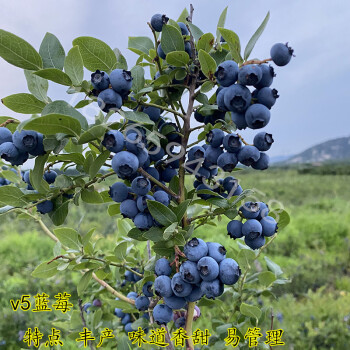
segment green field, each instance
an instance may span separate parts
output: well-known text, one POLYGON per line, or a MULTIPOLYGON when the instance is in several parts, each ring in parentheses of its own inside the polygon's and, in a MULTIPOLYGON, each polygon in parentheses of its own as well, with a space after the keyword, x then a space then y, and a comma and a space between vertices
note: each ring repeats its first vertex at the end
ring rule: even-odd
MULTIPOLYGON (((273 308, 275 327, 284 329, 285 349, 347 349, 350 342, 350 175, 322 175, 300 174, 295 170, 272 169, 264 172, 240 171, 237 175, 243 188, 254 188, 258 190, 254 195, 259 200, 267 202, 271 201, 272 207, 284 207, 290 215, 291 223, 266 250, 265 254, 276 263, 280 265, 285 275, 291 282, 274 288, 272 292, 277 298, 262 296, 250 302, 273 308)), ((23 344, 18 341, 18 331, 40 324, 48 329, 55 316, 54 314, 41 318, 29 313, 12 311, 9 302, 10 298, 18 298, 23 294, 34 294, 44 291, 49 294, 64 291, 71 293, 73 298, 77 298, 74 285, 80 277, 77 273, 63 272, 53 278, 49 282, 28 277, 30 273, 41 261, 51 259, 54 243, 44 236, 39 226, 31 221, 15 219, 12 215, 1 216, 0 239, 0 254, 2 258, 0 288, 0 302, 3 316, 0 321, 0 342, 3 338, 6 342, 0 349, 20 349, 23 344)), ((97 237, 103 238, 101 245, 112 245, 119 233, 115 217, 107 216, 107 204, 101 206, 82 204, 78 207, 72 206, 67 222, 81 232, 87 232, 91 227, 96 227, 97 237)), ((237 246, 237 242, 229 239, 226 230, 227 218, 223 218, 217 226, 203 226, 197 231, 196 235, 208 241, 222 242, 229 251, 237 246)), ((202 316, 195 325, 200 328, 206 326, 205 317, 214 318, 221 310, 217 308, 202 306, 202 316)), ((264 264, 264 259, 259 259, 256 269, 264 264)), ((235 319, 228 317, 227 321, 235 323, 235 319)), ((51 227, 48 221, 45 217, 45 222, 51 227)), ((266 320, 266 326, 271 321, 266 320)))

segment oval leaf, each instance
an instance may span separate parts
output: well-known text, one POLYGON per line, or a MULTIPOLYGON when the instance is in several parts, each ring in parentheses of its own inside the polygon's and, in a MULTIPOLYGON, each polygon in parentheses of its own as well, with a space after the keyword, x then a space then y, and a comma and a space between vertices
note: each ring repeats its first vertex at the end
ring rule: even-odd
POLYGON ((176 67, 181 67, 186 66, 189 61, 189 56, 187 52, 183 51, 175 51, 167 54, 166 59, 167 63, 176 67))
POLYGON ((177 217, 174 212, 173 212, 167 207, 159 202, 150 200, 147 200, 149 210, 154 219, 162 225, 165 226, 169 226, 174 223, 178 221, 177 217))
POLYGON ((56 68, 48 68, 32 73, 45 79, 50 80, 54 82, 62 85, 71 86, 72 82, 70 78, 67 74, 60 70, 56 68))
POLYGON ((217 66, 215 61, 208 53, 201 49, 200 51, 199 49, 198 57, 201 65, 201 69, 205 76, 209 77, 208 78, 212 77, 216 70, 217 66))
POLYGON ((70 78, 73 84, 73 85, 78 86, 82 83, 84 76, 83 60, 79 50, 79 46, 74 46, 68 53, 66 58, 64 62, 64 69, 67 74, 70 78))
POLYGON ((31 275, 34 277, 39 278, 48 278, 54 276, 58 272, 57 268, 60 263, 56 261, 53 261, 49 264, 46 262, 41 263, 40 265, 35 268, 31 275))
POLYGON ((260 309, 258 307, 246 304, 247 303, 242 303, 240 307, 240 312, 244 315, 250 317, 254 317, 252 318, 258 319, 260 318, 262 313, 260 309))
POLYGON ((182 36, 178 29, 177 30, 174 26, 168 25, 163 25, 161 40, 161 45, 164 52, 166 54, 173 51, 184 51, 184 41, 182 36))
POLYGON ((15 112, 25 114, 32 114, 41 113, 41 112, 45 106, 45 103, 39 100, 31 94, 23 93, 15 94, 6 97, 1 100, 4 105, 15 112))

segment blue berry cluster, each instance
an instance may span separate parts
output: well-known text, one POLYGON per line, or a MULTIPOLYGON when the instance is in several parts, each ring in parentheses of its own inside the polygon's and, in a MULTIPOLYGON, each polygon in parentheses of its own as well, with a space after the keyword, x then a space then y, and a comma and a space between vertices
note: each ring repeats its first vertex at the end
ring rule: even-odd
POLYGON ((35 131, 29 130, 16 131, 12 134, 10 130, 4 127, 0 127, 0 157, 4 160, 15 166, 22 165, 28 160, 30 154, 32 156, 37 156, 45 154, 43 142, 43 135, 35 131))
POLYGON ((123 101, 127 99, 132 86, 132 79, 131 72, 121 69, 114 69, 109 76, 106 72, 98 70, 91 74, 91 83, 93 87, 92 91, 93 95, 97 96, 97 101, 99 106, 104 112, 108 112, 111 110, 116 110, 121 108, 123 101))
MULTIPOLYGON (((155 273, 157 277, 154 282, 153 289, 156 295, 163 298, 163 302, 156 305, 153 310, 153 316, 155 321, 159 324, 166 324, 173 319, 173 311, 185 308, 187 302, 195 302, 199 300, 204 296, 210 299, 214 299, 222 294, 224 290, 224 285, 234 285, 238 280, 241 273, 240 269, 236 261, 226 257, 226 250, 221 244, 213 242, 205 242, 198 238, 192 238, 184 247, 184 253, 187 258, 181 265, 178 272, 174 274, 169 262, 166 258, 161 258, 156 261, 155 268, 155 273)), ((152 287, 152 282, 147 282, 143 287, 143 292, 145 296, 153 296, 152 287)), ((142 303, 140 298, 139 307, 146 307, 147 302, 142 303)))
POLYGON ((233 220, 229 222, 227 226, 228 234, 231 238, 235 239, 244 237, 245 244, 254 250, 261 248, 265 243, 265 237, 271 237, 276 233, 278 228, 276 220, 273 217, 269 216, 269 207, 263 202, 247 202, 239 208, 239 213, 245 221, 244 223, 239 220, 233 220))

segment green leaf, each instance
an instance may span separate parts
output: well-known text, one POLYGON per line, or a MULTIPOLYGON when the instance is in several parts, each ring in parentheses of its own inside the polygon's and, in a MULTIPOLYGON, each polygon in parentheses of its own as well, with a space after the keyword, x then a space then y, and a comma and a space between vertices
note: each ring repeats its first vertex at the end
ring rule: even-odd
POLYGON ((69 154, 64 154, 50 155, 48 161, 49 162, 61 161, 66 162, 73 162, 79 165, 83 165, 85 160, 84 156, 80 153, 67 153, 69 154))
POLYGON ((42 111, 42 117, 43 115, 54 114, 61 114, 73 117, 79 121, 81 125, 81 128, 84 130, 88 129, 88 124, 86 118, 79 112, 67 102, 62 100, 56 100, 46 105, 42 111))
POLYGON ((226 20, 228 5, 222 12, 219 18, 217 26, 216 34, 217 38, 217 42, 220 43, 221 35, 219 28, 224 28, 226 20))
POLYGON ((57 269, 57 268, 60 263, 56 261, 53 261, 49 264, 46 262, 41 263, 40 265, 35 268, 35 269, 31 274, 33 277, 38 278, 48 278, 54 276, 58 272, 57 269))
POLYGON ((57 114, 49 114, 43 116, 30 119, 23 122, 19 125, 19 129, 30 130, 34 130, 44 134, 45 135, 51 135, 61 133, 72 136, 79 136, 81 130, 81 126, 78 120, 69 116, 65 115, 57 114))
POLYGON ((0 189, 0 206, 5 206, 9 205, 15 207, 21 207, 25 206, 28 202, 22 197, 24 196, 22 192, 19 188, 11 186, 1 186, 0 189))
POLYGON ((255 254, 252 250, 248 249, 241 249, 238 254, 237 259, 239 265, 241 269, 248 269, 256 258, 255 254))
POLYGON ((75 47, 71 48, 66 57, 64 63, 64 69, 66 73, 70 78, 73 84, 73 85, 78 86, 83 82, 84 74, 84 69, 83 60, 79 50, 79 46, 73 46, 75 47))
POLYGON ((107 151, 102 152, 94 161, 90 167, 89 172, 90 178, 94 178, 110 155, 110 151, 106 150, 107 151))
POLYGON ((18 124, 20 123, 19 120, 16 119, 11 117, 5 116, 0 116, 0 124, 1 124, 10 119, 15 121, 14 122, 14 123, 7 124, 6 127, 7 128, 13 133, 16 129, 18 124))
POLYGON ((177 222, 178 220, 174 212, 173 212, 167 207, 161 203, 156 201, 151 200, 147 200, 148 208, 151 214, 155 220, 164 226, 169 226, 173 223, 177 222))
POLYGON ((32 114, 41 113, 41 112, 45 106, 45 103, 39 100, 31 94, 23 93, 14 94, 6 97, 1 100, 4 105, 13 111, 18 113, 27 114, 32 114))
POLYGON ((54 232, 56 236, 62 244, 63 245, 71 249, 75 250, 80 251, 80 250, 82 246, 79 240, 79 236, 76 230, 73 229, 68 227, 61 227, 63 228, 58 228, 54 229, 54 232))
POLYGON ((199 39, 197 43, 197 50, 199 50, 201 49, 207 52, 209 52, 212 48, 215 42, 215 39, 213 35, 214 34, 208 33, 204 34, 199 38, 199 39))
POLYGON ((67 74, 60 70, 56 68, 46 68, 48 69, 44 69, 34 72, 33 74, 37 75, 45 79, 50 80, 59 84, 68 86, 72 85, 72 82, 70 78, 67 74))
POLYGON ((149 125, 154 125, 154 123, 149 117, 146 113, 140 112, 128 111, 124 111, 120 110, 119 113, 120 114, 126 119, 137 123, 149 125))
POLYGON ((212 77, 216 70, 217 66, 215 61, 208 53, 201 49, 200 51, 199 49, 198 57, 201 65, 201 69, 205 76, 209 77, 208 78, 212 77))
POLYGON ((230 30, 223 28, 218 28, 218 29, 226 42, 229 46, 230 50, 233 60, 237 62, 237 63, 241 63, 244 61, 243 60, 240 54, 241 49, 240 42, 238 35, 234 32, 230 30))
POLYGON ((115 248, 114 251, 114 255, 120 260, 124 261, 127 255, 127 249, 128 243, 124 241, 124 242, 119 243, 115 248))
POLYGON ((62 71, 63 67, 65 58, 65 52, 63 47, 60 42, 56 36, 50 33, 46 33, 46 34, 41 44, 39 51, 41 57, 43 61, 43 68, 56 68, 62 71))
POLYGON ((140 55, 144 52, 147 56, 148 55, 150 49, 154 49, 154 44, 152 40, 150 38, 146 37, 129 37, 128 42, 128 49, 140 55))
POLYGON ((266 287, 270 286, 276 279, 276 278, 275 274, 269 271, 264 271, 259 274, 258 277, 260 284, 264 285, 266 287))
POLYGON ((163 239, 163 230, 160 228, 155 226, 153 227, 147 231, 143 233, 143 237, 154 242, 162 241, 163 239))
POLYGON ((168 240, 173 236, 178 225, 178 223, 176 222, 174 223, 173 223, 168 227, 164 230, 163 236, 164 240, 168 240))
POLYGON ((118 219, 117 224, 118 229, 118 233, 122 235, 126 235, 132 228, 130 224, 127 220, 123 219, 118 219))
POLYGON ((74 184, 72 179, 68 176, 63 174, 57 176, 54 183, 55 187, 57 187, 61 189, 65 189, 72 186, 74 184))
POLYGON ((120 214, 120 204, 118 203, 113 204, 109 205, 108 209, 107 210, 107 211, 110 216, 114 216, 120 214))
MULTIPOLYGON (((78 141, 78 144, 84 144, 89 142, 90 141, 98 139, 103 136, 108 128, 107 125, 96 125, 94 126, 85 132, 81 135, 78 141)), ((121 111, 122 110, 118 111, 121 112, 121 111)))
POLYGON ((270 16, 270 12, 269 11, 263 21, 259 27, 248 42, 244 52, 244 60, 247 60, 251 53, 257 41, 263 32, 269 20, 270 16))
POLYGON ((127 236, 133 239, 140 241, 146 241, 147 239, 143 237, 143 233, 137 228, 133 228, 128 232, 127 236))
POLYGON ((21 179, 20 178, 18 175, 18 172, 16 175, 13 171, 9 170, 2 170, 0 173, 3 177, 14 183, 19 183, 21 179))
POLYGON ((54 225, 58 226, 63 224, 68 214, 68 211, 69 201, 63 202, 63 203, 59 201, 54 201, 54 211, 53 211, 48 214, 52 221, 54 225))
POLYGON ((272 272, 278 277, 283 274, 283 272, 279 265, 275 263, 270 259, 268 257, 264 256, 265 262, 266 260, 267 268, 272 272))
POLYGON ((178 22, 186 23, 187 19, 188 15, 189 17, 189 13, 187 9, 188 8, 185 8, 180 15, 177 21, 178 22))
POLYGON ((240 307, 240 312, 244 315, 250 317, 254 317, 252 318, 258 319, 260 318, 262 313, 260 309, 258 307, 254 306, 244 303, 242 303, 240 307))
POLYGON ((128 70, 128 67, 127 62, 125 58, 122 54, 120 50, 117 48, 116 48, 113 50, 116 56, 117 60, 117 64, 116 68, 122 69, 124 70, 128 70))
POLYGON ((107 44, 100 40, 92 37, 83 36, 77 38, 73 40, 73 46, 78 45, 85 66, 88 70, 93 71, 100 70, 109 73, 116 68, 117 63, 117 59, 115 54, 111 48, 107 44))
POLYGON ((48 154, 47 154, 36 157, 34 169, 30 171, 30 182, 34 189, 38 191, 40 193, 45 193, 49 192, 49 184, 43 179, 44 169, 45 164, 48 158, 48 154))
POLYGON ((145 82, 144 74, 145 74, 144 70, 141 66, 137 65, 131 69, 131 74, 133 79, 132 82, 132 91, 137 92, 144 88, 145 82))
POLYGON ((214 83, 211 81, 206 81, 201 87, 200 89, 201 93, 206 93, 210 91, 211 91, 214 86, 214 83))
POLYGON ((176 207, 175 207, 174 211, 177 217, 179 223, 181 221, 183 217, 186 212, 188 207, 192 200, 188 199, 182 202, 176 207))
POLYGON ((87 203, 93 204, 98 203, 103 203, 103 199, 101 195, 96 191, 95 191, 93 187, 91 188, 82 190, 81 195, 82 200, 87 203))
POLYGON ((281 209, 276 209, 269 213, 269 216, 272 216, 276 220, 278 224, 278 228, 277 232, 279 232, 283 230, 290 222, 290 217, 288 213, 285 210, 281 209))
POLYGON ((181 67, 186 66, 190 59, 188 53, 184 51, 175 51, 167 54, 166 59, 167 63, 176 67, 181 67))
POLYGON ((81 296, 88 286, 89 283, 92 277, 92 270, 88 271, 83 275, 78 283, 77 288, 77 292, 79 296, 81 296))
POLYGON ((25 40, 11 33, 4 30, 0 29, 0 56, 9 63, 22 69, 35 70, 41 69, 43 65, 42 59, 38 52, 25 40))
POLYGON ((28 89, 36 98, 45 103, 49 103, 49 98, 47 97, 48 85, 48 81, 34 74, 33 73, 33 72, 28 70, 24 70, 24 72, 27 82, 28 89))
POLYGON ((199 28, 195 25, 191 23, 187 22, 187 24, 189 27, 193 37, 195 39, 196 43, 203 34, 204 34, 200 28, 199 28))
POLYGON ((180 32, 173 26, 164 24, 163 26, 161 38, 161 45, 164 52, 166 54, 173 51, 184 51, 184 41, 182 36, 180 32))

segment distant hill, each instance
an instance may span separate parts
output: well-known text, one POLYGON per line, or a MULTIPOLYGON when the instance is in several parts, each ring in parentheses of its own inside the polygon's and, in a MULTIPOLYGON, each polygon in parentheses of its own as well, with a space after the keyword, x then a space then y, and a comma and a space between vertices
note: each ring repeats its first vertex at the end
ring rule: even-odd
POLYGON ((317 163, 332 162, 341 162, 350 160, 350 137, 344 137, 327 141, 309 148, 306 150, 285 160, 282 161, 283 163, 294 164, 317 163))

